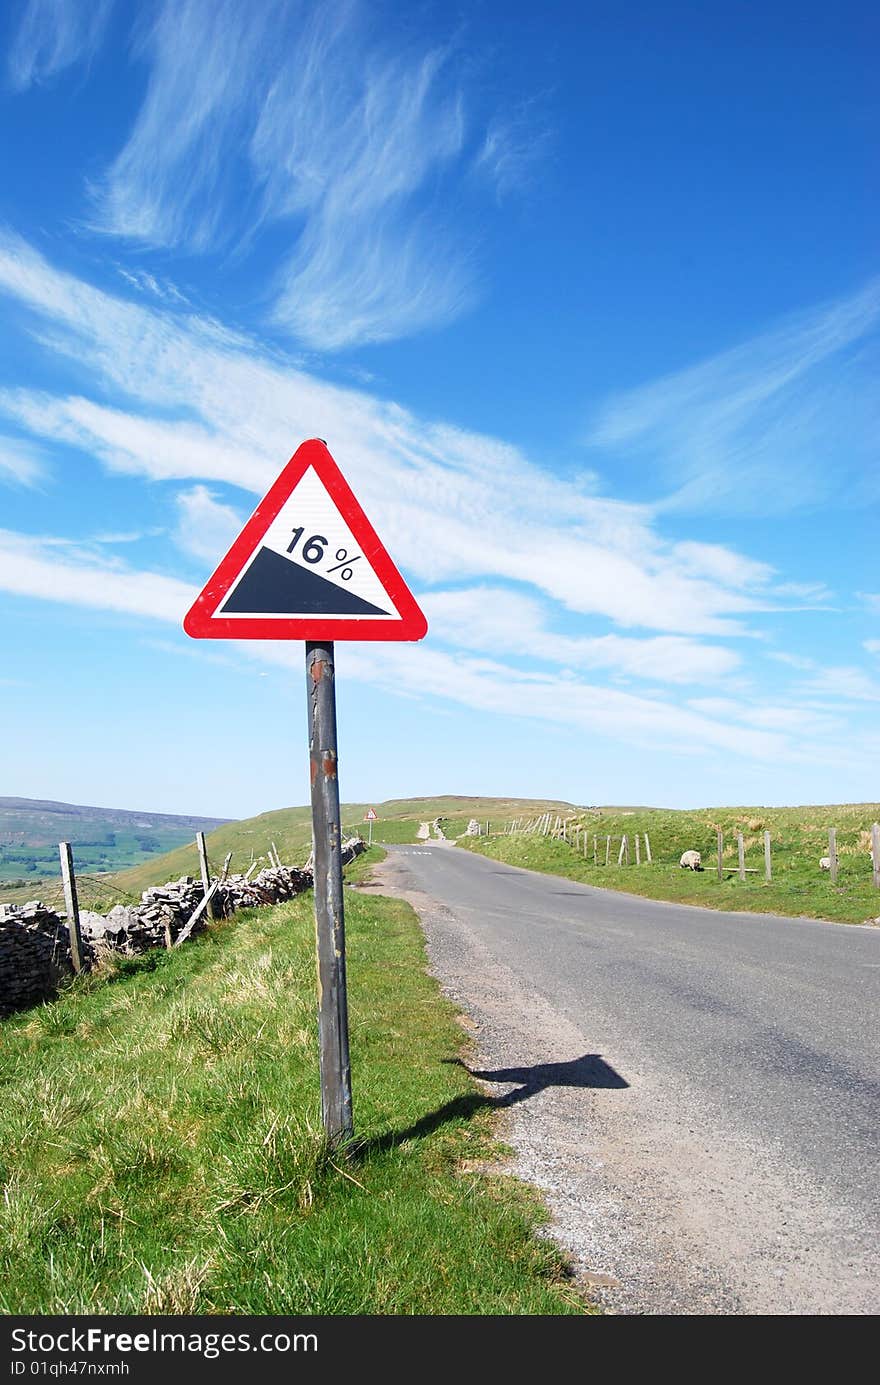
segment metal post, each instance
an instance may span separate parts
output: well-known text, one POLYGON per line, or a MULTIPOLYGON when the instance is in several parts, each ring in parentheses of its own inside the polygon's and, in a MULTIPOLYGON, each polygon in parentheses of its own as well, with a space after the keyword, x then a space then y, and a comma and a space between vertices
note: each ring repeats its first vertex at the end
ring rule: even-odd
POLYGON ((372 846, 372 830, 373 824, 371 818, 368 825, 368 846, 372 846))
POLYGON ((341 842, 333 643, 306 641, 306 661, 309 708, 309 740, 312 814, 314 843, 314 897, 317 951, 319 1042, 322 1118, 327 1138, 332 1147, 353 1133, 352 1101, 348 1027, 341 842))
POLYGON ((71 960, 74 971, 80 973, 83 969, 83 951, 80 927, 79 910, 71 844, 62 841, 59 845, 59 851, 68 928, 70 940, 71 960))
POLYGON ((771 847, 771 839, 769 830, 764 830, 764 837, 765 878, 769 882, 772 878, 771 847))

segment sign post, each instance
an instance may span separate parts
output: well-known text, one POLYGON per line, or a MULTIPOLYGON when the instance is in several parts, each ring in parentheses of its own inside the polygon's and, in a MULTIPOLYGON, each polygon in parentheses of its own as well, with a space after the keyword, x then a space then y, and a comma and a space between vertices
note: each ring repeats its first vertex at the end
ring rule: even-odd
POLYGON ((369 823, 368 832, 368 846, 372 846, 372 838, 373 822, 377 820, 377 815, 374 809, 370 807, 365 815, 365 820, 369 823))
POLYGON ((336 721, 334 652, 332 643, 306 641, 306 661, 309 708, 309 737, 311 796, 314 842, 314 890, 318 983, 319 1050, 322 1116, 326 1134, 331 1147, 354 1133, 349 1049, 340 811, 337 770, 338 759, 336 721))
MULTIPOLYGON (((344 639, 419 641, 427 632, 426 619, 321 439, 304 441, 265 496, 185 617, 184 629, 192 638, 305 640, 308 699, 311 796, 314 843, 314 890, 318 984, 319 1047, 322 1117, 327 1140, 332 1148, 353 1134, 352 1095, 349 1047, 335 686, 334 640, 344 639)), ((376 814, 370 808, 370 843, 376 814)))

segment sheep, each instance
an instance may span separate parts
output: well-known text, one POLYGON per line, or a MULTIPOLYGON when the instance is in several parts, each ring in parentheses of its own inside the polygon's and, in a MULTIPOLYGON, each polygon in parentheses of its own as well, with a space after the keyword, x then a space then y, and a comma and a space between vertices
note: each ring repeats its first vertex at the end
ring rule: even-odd
POLYGON ((819 861, 819 866, 820 870, 827 871, 831 871, 831 860, 829 856, 823 856, 819 861))
POLYGON ((697 871, 702 870, 701 855, 700 851, 688 850, 683 853, 680 859, 680 867, 697 871))

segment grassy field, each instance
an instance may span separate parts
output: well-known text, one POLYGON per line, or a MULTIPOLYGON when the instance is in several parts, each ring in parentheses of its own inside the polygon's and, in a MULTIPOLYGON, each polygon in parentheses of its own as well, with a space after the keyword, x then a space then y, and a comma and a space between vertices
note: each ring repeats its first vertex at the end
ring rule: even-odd
MULTIPOLYGON (((342 810, 343 827, 346 832, 368 834, 364 817, 369 806, 374 806, 379 818, 373 825, 374 842, 413 842, 420 822, 442 816, 448 837, 460 836, 472 817, 495 824, 514 816, 548 810, 573 812, 573 805, 558 802, 504 799, 483 799, 446 796, 428 799, 396 800, 374 804, 344 804, 342 810)), ((254 858, 268 862, 267 851, 273 841, 286 864, 303 864, 311 850, 311 808, 306 806, 268 812, 249 819, 225 823, 207 836, 209 859, 218 870, 228 852, 232 851, 231 871, 246 870, 254 858)), ((81 906, 104 912, 116 903, 135 902, 145 888, 187 875, 200 874, 194 840, 172 851, 152 856, 136 867, 115 873, 91 874, 85 872, 75 849, 81 906)), ((48 906, 63 909, 62 885, 56 873, 53 879, 31 881, 23 886, 0 886, 0 904, 40 897, 48 906)))
POLYGON ((531 1191, 494 1171, 493 1109, 458 1061, 463 1038, 453 1010, 427 973, 423 941, 414 915, 403 903, 347 892, 352 1057, 357 1143, 346 1155, 329 1155, 321 1135, 316 1052, 312 895, 217 925, 185 949, 116 963, 114 971, 78 982, 56 1002, 5 1021, 0 1030, 0 1311, 9 1314, 580 1314, 590 1311, 567 1280, 558 1251, 534 1232, 543 1215, 531 1191))
POLYGON ((869 852, 871 823, 880 819, 879 804, 781 808, 720 808, 689 812, 644 809, 624 810, 605 809, 573 814, 568 829, 581 828, 580 849, 550 837, 520 834, 468 840, 465 845, 504 862, 646 897, 724 909, 822 918, 856 924, 880 916, 880 891, 872 886, 872 864, 869 852), (828 852, 828 830, 836 827, 840 870, 835 885, 817 861, 828 852), (680 855, 690 848, 701 852, 704 870, 697 873, 679 868, 680 855), (747 867, 754 868, 742 882, 737 875, 736 831, 743 832, 747 867), (764 879, 763 831, 771 833, 772 881, 764 879), (724 832, 724 880, 717 880, 716 830, 724 832), (629 865, 616 866, 622 834, 629 837, 629 865), (642 865, 634 865, 633 833, 641 833, 642 865), (643 833, 649 833, 653 862, 646 864, 643 833), (611 865, 604 866, 606 837, 612 837, 611 865), (593 836, 598 837, 598 866, 593 864, 593 836))

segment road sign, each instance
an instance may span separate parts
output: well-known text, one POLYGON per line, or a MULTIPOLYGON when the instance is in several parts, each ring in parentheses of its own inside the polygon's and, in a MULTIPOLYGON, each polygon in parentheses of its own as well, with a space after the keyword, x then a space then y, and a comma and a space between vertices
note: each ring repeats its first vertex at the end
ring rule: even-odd
POLYGON ((327 641, 341 639, 415 641, 427 632, 426 619, 322 440, 311 439, 299 447, 210 578, 183 622, 190 637, 281 640, 302 639, 327 641))
POLYGON ((369 808, 365 816, 365 821, 377 821, 377 815, 373 808, 369 808))

